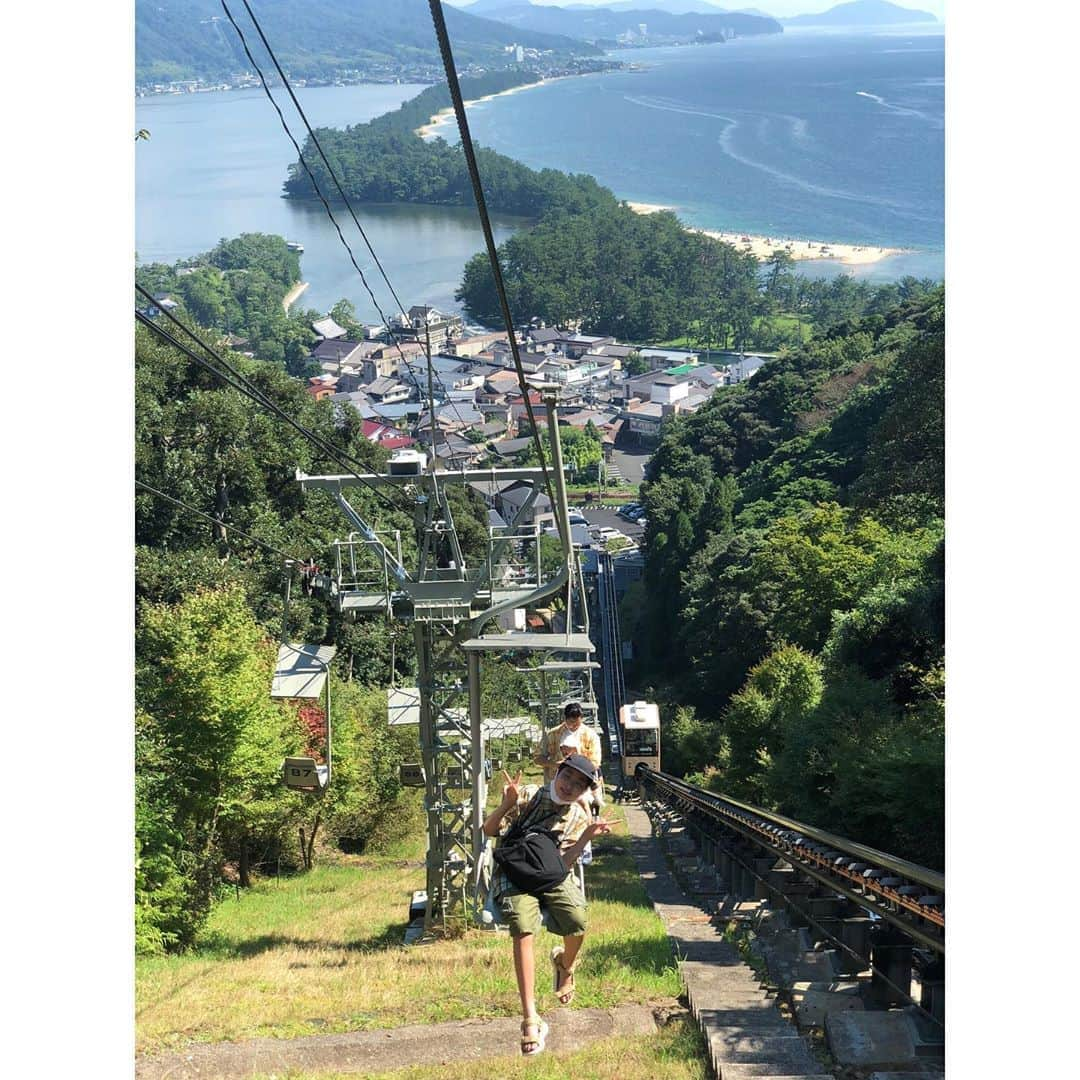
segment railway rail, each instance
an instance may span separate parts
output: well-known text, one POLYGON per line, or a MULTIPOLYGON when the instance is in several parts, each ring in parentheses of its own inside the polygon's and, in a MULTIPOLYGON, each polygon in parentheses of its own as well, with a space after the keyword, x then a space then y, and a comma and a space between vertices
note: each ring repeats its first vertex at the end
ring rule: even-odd
POLYGON ((640 765, 635 774, 638 781, 705 831, 725 830, 762 848, 765 855, 774 855, 830 892, 847 898, 870 916, 901 931, 920 946, 944 958, 945 948, 945 877, 941 873, 766 810, 700 788, 668 774, 640 765))

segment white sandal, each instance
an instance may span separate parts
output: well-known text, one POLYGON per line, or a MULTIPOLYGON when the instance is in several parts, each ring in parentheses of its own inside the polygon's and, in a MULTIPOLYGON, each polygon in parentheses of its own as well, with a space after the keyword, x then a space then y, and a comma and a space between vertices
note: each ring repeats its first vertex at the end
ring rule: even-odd
POLYGON ((551 953, 551 961, 553 968, 553 979, 552 988, 561 1006, 568 1006, 572 1003, 576 988, 575 973, 576 963, 568 968, 564 967, 561 962, 565 949, 561 946, 556 946, 551 953))
POLYGON ((521 1020, 521 1053, 525 1056, 533 1056, 543 1051, 546 1044, 546 1038, 549 1032, 549 1025, 537 1015, 521 1020), (535 1037, 529 1036, 526 1030, 530 1028, 535 1029, 536 1033, 535 1037), (529 1045, 532 1049, 526 1049, 529 1045))

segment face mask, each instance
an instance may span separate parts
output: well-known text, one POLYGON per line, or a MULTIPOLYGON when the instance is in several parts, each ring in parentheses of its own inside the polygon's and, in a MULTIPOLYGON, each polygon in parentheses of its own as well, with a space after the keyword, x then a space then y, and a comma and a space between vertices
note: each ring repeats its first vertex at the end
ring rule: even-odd
POLYGON ((577 801, 580 796, 576 796, 569 799, 565 799, 560 797, 556 790, 556 782, 554 778, 550 782, 549 791, 552 801, 559 805, 569 805, 577 801))

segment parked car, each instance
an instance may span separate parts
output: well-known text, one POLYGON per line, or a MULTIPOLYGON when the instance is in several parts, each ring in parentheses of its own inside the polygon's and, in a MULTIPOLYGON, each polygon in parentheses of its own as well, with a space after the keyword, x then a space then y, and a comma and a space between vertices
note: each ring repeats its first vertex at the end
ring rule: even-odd
POLYGON ((638 517, 636 518, 634 523, 638 525, 643 528, 647 527, 648 520, 646 515, 643 513, 638 517))
POLYGON ((620 531, 608 526, 599 526, 593 529, 593 534, 597 540, 603 543, 615 538, 625 536, 620 531))
POLYGON ((588 526, 588 520, 578 511, 574 510, 570 510, 568 514, 568 520, 571 525, 583 525, 588 526))
POLYGON ((642 509, 640 504, 632 503, 628 503, 618 508, 617 515, 627 520, 633 520, 633 514, 642 509))
POLYGON ((626 517, 631 521, 635 523, 640 523, 640 519, 644 517, 645 513, 645 508, 639 505, 627 513, 626 517))

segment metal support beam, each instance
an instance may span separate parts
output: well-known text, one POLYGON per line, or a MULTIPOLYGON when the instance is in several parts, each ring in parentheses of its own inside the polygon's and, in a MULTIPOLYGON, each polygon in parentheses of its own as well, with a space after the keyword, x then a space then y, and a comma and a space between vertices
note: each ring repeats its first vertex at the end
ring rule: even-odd
POLYGON ((469 710, 471 745, 471 770, 473 781, 471 810, 471 843, 473 863, 475 867, 483 848, 485 840, 482 828, 485 816, 486 796, 486 777, 484 766, 485 757, 482 726, 480 655, 474 652, 467 655, 469 710))
POLYGON ((344 488, 356 486, 389 486, 398 487, 423 484, 425 477, 432 477, 437 483, 492 483, 502 480, 541 482, 542 469, 529 467, 448 471, 439 471, 414 475, 402 474, 348 474, 308 475, 297 469, 295 479, 305 489, 318 489, 336 492, 344 488))

